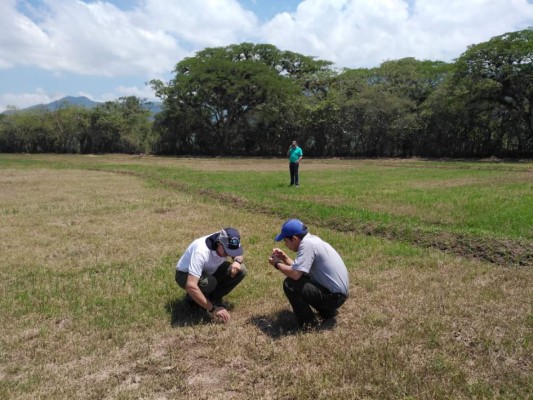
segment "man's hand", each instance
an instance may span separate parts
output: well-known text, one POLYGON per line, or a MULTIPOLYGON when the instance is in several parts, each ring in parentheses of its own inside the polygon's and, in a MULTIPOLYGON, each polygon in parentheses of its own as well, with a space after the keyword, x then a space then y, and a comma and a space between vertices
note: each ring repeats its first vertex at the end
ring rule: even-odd
POLYGON ((228 323, 230 320, 230 315, 228 311, 223 307, 221 307, 217 306, 213 312, 211 313, 215 319, 219 321, 224 323, 228 323))
POLYGON ((282 262, 281 261, 279 258, 272 254, 269 258, 268 260, 269 264, 275 267, 278 262, 282 262))
POLYGON ((241 269, 241 265, 239 262, 235 261, 231 264, 230 269, 230 274, 233 279, 241 269))
POLYGON ((278 248, 274 248, 272 251, 272 257, 276 257, 278 260, 279 261, 287 265, 288 265, 292 264, 288 262, 290 259, 284 251, 278 248))

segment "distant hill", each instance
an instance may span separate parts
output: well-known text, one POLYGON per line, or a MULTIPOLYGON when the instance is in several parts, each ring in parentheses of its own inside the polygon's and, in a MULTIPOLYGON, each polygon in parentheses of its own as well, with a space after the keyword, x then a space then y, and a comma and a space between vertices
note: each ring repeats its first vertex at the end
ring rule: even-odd
POLYGON ((148 102, 146 105, 147 108, 151 113, 153 115, 157 114, 162 111, 162 103, 160 102, 148 102))
POLYGON ((88 108, 93 108, 101 103, 93 101, 84 96, 77 97, 69 96, 65 97, 47 104, 41 104, 32 106, 18 111, 24 111, 43 110, 54 111, 63 107, 70 106, 76 106, 88 108))
MULTIPOLYGON (((6 110, 1 114, 12 114, 17 112, 32 111, 44 110, 45 111, 54 111, 63 107, 69 106, 73 106, 84 107, 90 109, 104 103, 93 101, 84 96, 75 97, 73 96, 67 96, 65 97, 47 104, 40 104, 28 107, 23 109, 17 110, 6 110)), ((146 104, 146 108, 154 115, 160 112, 162 106, 160 102, 150 102, 146 104)))

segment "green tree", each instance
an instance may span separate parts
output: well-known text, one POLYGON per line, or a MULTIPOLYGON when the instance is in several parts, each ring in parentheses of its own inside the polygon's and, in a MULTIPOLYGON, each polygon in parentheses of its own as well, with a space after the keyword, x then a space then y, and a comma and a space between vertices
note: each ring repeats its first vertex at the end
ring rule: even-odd
POLYGON ((127 96, 118 99, 117 104, 118 112, 121 117, 121 124, 120 128, 121 136, 121 152, 131 153, 150 152, 153 142, 150 118, 150 112, 147 107, 146 101, 135 96, 127 96))
MULTIPOLYGON (((158 80, 150 81, 157 95, 163 100, 165 111, 168 116, 175 115, 187 116, 192 123, 188 126, 195 131, 189 132, 197 143, 204 141, 210 154, 224 154, 231 148, 243 149, 247 146, 242 135, 232 130, 239 122, 242 126, 244 118, 250 116, 249 124, 257 124, 263 115, 262 108, 269 111, 272 104, 281 104, 288 98, 299 94, 295 80, 313 70, 323 68, 329 64, 296 53, 279 51, 276 46, 246 43, 216 48, 208 48, 199 52, 193 57, 187 58, 177 64, 175 70, 175 79, 166 84, 158 80), (193 113, 195 118, 189 118, 193 113)), ((167 126, 166 132, 174 130, 167 126)), ((254 140, 262 140, 259 136, 254 140)))
POLYGON ((344 150, 354 155, 387 156, 409 156, 417 154, 423 131, 423 124, 420 118, 420 107, 433 92, 445 79, 452 67, 448 64, 437 61, 419 61, 413 58, 405 58, 400 60, 383 62, 378 68, 367 69, 345 70, 337 79, 335 87, 339 92, 342 136, 341 143, 344 150))
POLYGON ((145 152, 150 148, 151 142, 150 134, 151 130, 151 124, 149 120, 149 111, 146 109, 144 101, 134 96, 123 97, 115 101, 106 102, 98 106, 91 110, 88 125, 81 136, 80 141, 80 151, 83 153, 101 153, 110 152, 133 153, 145 152))
POLYGON ((453 94, 457 96, 471 109, 470 120, 477 120, 476 127, 480 128, 482 139, 477 141, 482 148, 479 155, 491 155, 486 153, 501 150, 516 154, 530 154, 533 150, 533 28, 507 33, 493 38, 486 42, 471 46, 457 60, 453 83, 455 88, 453 94))

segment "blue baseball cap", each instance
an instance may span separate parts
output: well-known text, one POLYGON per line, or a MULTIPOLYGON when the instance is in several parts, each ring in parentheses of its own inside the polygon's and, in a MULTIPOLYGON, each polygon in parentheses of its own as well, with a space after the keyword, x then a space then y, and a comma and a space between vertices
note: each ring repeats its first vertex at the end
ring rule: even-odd
POLYGON ((274 240, 276 241, 280 241, 286 238, 295 236, 296 235, 304 234, 308 233, 307 227, 298 219, 290 219, 283 224, 280 234, 277 235, 274 240))

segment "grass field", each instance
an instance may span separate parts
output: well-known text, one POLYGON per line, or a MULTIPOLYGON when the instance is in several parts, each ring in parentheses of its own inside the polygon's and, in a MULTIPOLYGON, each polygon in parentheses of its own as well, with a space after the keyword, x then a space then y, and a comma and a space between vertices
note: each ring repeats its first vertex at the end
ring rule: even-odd
POLYGON ((269 159, 202 159, 112 156, 0 155, 0 399, 443 399, 527 399, 533 397, 533 163, 457 162, 414 160, 306 160, 301 166, 301 189, 289 188, 286 161, 269 159), (287 217, 300 217, 317 234, 337 248, 349 268, 351 297, 344 305, 333 329, 299 334, 281 287, 282 276, 266 264, 275 235, 287 217), (233 305, 230 325, 215 324, 202 314, 190 311, 174 281, 174 264, 192 239, 230 225, 237 227, 242 233, 249 276, 227 299, 233 305))

